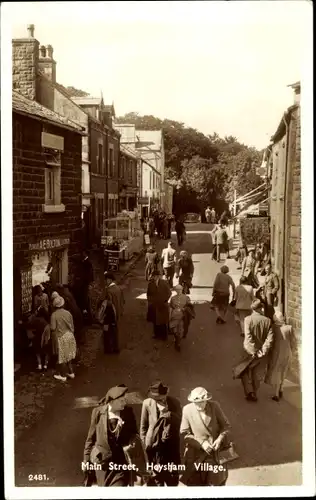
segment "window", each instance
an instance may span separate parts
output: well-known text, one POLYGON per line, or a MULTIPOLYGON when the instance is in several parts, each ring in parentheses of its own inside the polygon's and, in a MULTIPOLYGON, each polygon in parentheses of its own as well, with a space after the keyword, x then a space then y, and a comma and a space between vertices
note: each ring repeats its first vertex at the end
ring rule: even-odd
POLYGON ((97 166, 97 173, 101 174, 104 172, 103 165, 103 145, 99 143, 98 146, 97 166))
POLYGON ((64 211, 65 207, 61 203, 61 153, 60 151, 48 148, 44 148, 43 152, 45 159, 45 200, 44 211, 64 211))
POLYGON ((130 160, 129 165, 128 178, 128 182, 132 184, 133 178, 133 160, 130 160))
POLYGON ((112 177, 114 176, 114 152, 113 147, 110 147, 109 152, 109 176, 112 177))

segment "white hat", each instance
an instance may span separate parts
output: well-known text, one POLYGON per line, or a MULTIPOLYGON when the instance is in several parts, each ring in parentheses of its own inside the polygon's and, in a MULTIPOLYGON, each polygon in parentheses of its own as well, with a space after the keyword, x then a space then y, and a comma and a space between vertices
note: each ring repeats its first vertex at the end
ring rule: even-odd
POLYGON ((55 292, 52 292, 51 297, 52 300, 56 298, 60 297, 60 296, 57 291, 53 291, 55 292))
POLYGON ((208 391, 204 388, 202 387, 198 387, 194 389, 193 389, 189 395, 187 399, 191 402, 197 403, 211 400, 213 398, 212 397, 208 391))
POLYGON ((56 297, 55 297, 53 301, 53 307, 57 308, 61 308, 65 304, 65 300, 60 296, 56 297))
POLYGON ((277 310, 278 311, 275 311, 273 318, 274 323, 278 325, 282 325, 286 322, 285 321, 284 317, 281 311, 277 310))

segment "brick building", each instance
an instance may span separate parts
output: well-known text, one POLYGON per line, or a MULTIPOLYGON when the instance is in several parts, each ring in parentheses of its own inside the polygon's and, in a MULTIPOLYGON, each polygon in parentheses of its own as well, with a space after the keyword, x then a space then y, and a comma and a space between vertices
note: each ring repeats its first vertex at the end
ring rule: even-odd
MULTIPOLYGON (((20 318, 22 313, 28 312, 32 305, 32 287, 38 284, 50 280, 64 284, 68 283, 69 259, 80 252, 82 239, 81 222, 81 166, 82 128, 78 125, 13 90, 12 108, 13 114, 13 227, 14 303, 15 319, 20 318)), ((25 81, 25 90, 29 89, 29 96, 34 97, 31 86, 25 81)))
POLYGON ((288 323, 293 326, 298 344, 298 354, 293 364, 293 372, 298 373, 299 365, 301 338, 301 134, 300 111, 300 82, 292 86, 295 94, 294 103, 284 114, 277 130, 272 139, 272 144, 269 149, 268 169, 271 184, 270 203, 271 251, 274 268, 280 278, 281 286, 278 299, 278 305, 284 314, 288 323))
POLYGON ((113 106, 104 105, 103 99, 73 97, 65 88, 56 82, 56 62, 53 57, 53 47, 40 45, 38 40, 34 39, 34 26, 29 24, 28 29, 29 34, 28 38, 18 39, 13 40, 13 89, 61 115, 66 117, 82 126, 85 132, 82 141, 81 186, 82 200, 82 217, 84 221, 85 233, 85 245, 89 247, 94 243, 99 243, 102 225, 104 217, 108 215, 114 216, 118 211, 118 188, 119 144, 119 133, 112 127, 112 118, 115 114, 113 106))
POLYGON ((119 211, 125 210, 132 211, 137 207, 138 184, 138 180, 137 176, 138 172, 138 156, 132 149, 127 146, 122 145, 120 146, 119 169, 119 211))

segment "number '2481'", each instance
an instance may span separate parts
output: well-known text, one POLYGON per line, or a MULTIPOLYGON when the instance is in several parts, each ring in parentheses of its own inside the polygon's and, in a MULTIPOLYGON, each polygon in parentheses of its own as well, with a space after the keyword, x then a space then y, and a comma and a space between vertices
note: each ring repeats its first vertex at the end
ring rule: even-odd
POLYGON ((44 481, 48 479, 46 474, 34 474, 36 475, 30 474, 28 477, 29 481, 44 481))

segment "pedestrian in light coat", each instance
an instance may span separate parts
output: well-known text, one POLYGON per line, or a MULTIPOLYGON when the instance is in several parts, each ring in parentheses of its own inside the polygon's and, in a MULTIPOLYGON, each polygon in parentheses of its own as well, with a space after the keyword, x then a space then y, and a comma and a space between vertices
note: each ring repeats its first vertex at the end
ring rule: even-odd
POLYGON ((267 364, 269 351, 272 348, 274 336, 270 319, 264 316, 263 311, 263 304, 256 298, 251 307, 253 312, 250 316, 246 317, 244 322, 245 328, 244 350, 245 354, 244 359, 249 358, 251 362, 241 375, 241 379, 246 399, 252 402, 257 402, 257 393, 259 389, 261 380, 263 379, 267 364))
POLYGON ((244 338, 244 324, 245 318, 251 314, 251 305, 254 299, 254 291, 252 286, 247 284, 247 277, 240 277, 240 283, 237 287, 235 293, 235 298, 236 302, 235 306, 236 314, 236 319, 239 324, 240 328, 241 334, 244 338))

